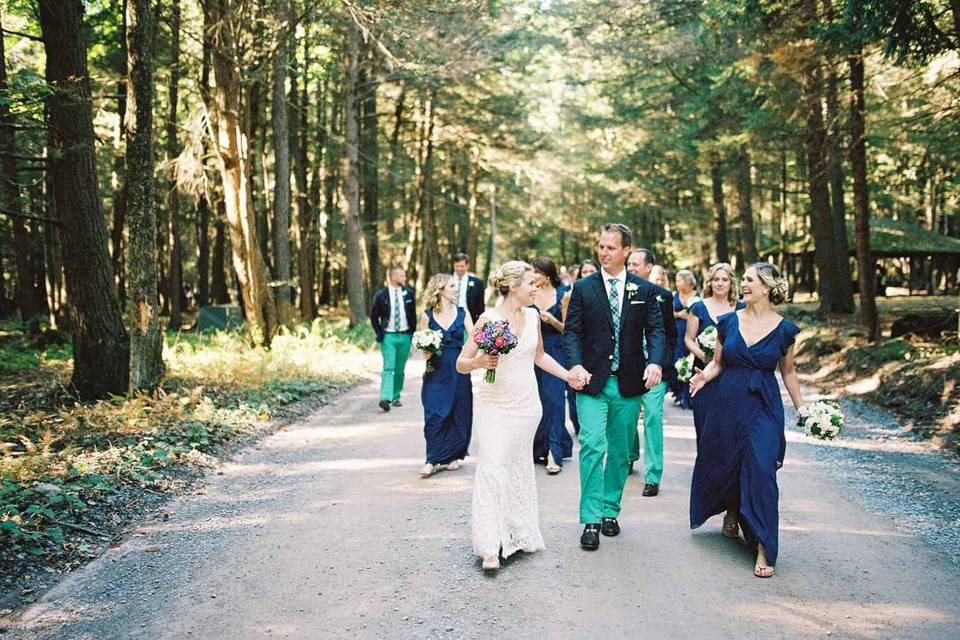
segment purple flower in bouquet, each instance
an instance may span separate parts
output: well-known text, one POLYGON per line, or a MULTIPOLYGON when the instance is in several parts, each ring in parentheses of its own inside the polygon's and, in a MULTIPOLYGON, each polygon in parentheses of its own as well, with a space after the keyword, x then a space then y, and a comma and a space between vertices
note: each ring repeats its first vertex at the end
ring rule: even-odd
MULTIPOLYGON (((498 356, 507 354, 515 348, 519 341, 518 336, 514 333, 507 320, 497 320, 486 323, 483 327, 474 332, 473 338, 480 351, 492 356, 498 356)), ((489 383, 495 382, 496 370, 492 369, 486 372, 485 380, 489 383)))

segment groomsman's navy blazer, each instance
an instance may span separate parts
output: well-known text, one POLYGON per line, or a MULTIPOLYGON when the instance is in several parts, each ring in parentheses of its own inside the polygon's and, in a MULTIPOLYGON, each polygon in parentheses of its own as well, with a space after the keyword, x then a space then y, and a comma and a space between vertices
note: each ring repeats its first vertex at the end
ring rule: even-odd
POLYGON ((674 317, 673 294, 667 290, 655 284, 651 283, 654 289, 660 307, 665 334, 665 345, 662 361, 658 363, 662 367, 663 380, 667 382, 675 382, 677 374, 674 357, 679 338, 677 330, 676 321, 674 317))
POLYGON ((467 309, 471 316, 474 324, 485 309, 484 293, 485 289, 482 278, 472 275, 468 275, 468 288, 466 296, 466 301, 467 309))
MULTIPOLYGON (((593 376, 583 392, 591 395, 600 395, 611 374, 614 345, 613 323, 609 300, 600 270, 574 283, 568 308, 563 339, 569 367, 581 365, 593 376)), ((624 291, 620 327, 620 356, 617 380, 620 393, 625 397, 635 397, 646 392, 643 376, 647 363, 643 350, 643 336, 646 336, 650 363, 660 364, 664 361, 665 339, 663 320, 653 284, 628 273, 626 279, 626 288, 635 290, 624 291)))
MULTIPOLYGON (((376 292, 374 296, 370 314, 371 323, 376 333, 376 340, 379 344, 382 341, 390 320, 390 312, 389 287, 384 287, 376 292)), ((414 289, 404 285, 402 292, 408 329, 407 333, 412 334, 415 330, 417 321, 416 314, 414 289)))

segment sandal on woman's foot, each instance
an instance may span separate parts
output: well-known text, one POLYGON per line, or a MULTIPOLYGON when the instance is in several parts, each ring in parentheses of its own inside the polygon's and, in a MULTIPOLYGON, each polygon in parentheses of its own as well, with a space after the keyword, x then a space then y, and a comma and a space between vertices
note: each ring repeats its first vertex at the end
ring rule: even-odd
POLYGON ((769 578, 773 576, 775 572, 775 567, 767 563, 766 557, 762 545, 758 545, 758 549, 757 558, 754 571, 754 575, 759 578, 769 578))
POLYGON ((442 469, 442 465, 433 465, 429 463, 425 463, 419 472, 422 478, 426 478, 432 475, 438 471, 442 469))
POLYGON ((491 571, 499 569, 500 565, 499 555, 493 555, 483 559, 482 566, 483 570, 487 571, 491 571))
POLYGON ((460 464, 458 460, 453 460, 446 464, 445 466, 447 470, 452 471, 459 469, 460 465, 460 464))
POLYGON ((562 469, 556 462, 553 456, 552 457, 552 452, 548 452, 546 470, 548 474, 553 475, 560 473, 562 469))
POLYGON ((736 515, 728 512, 724 515, 722 529, 722 536, 732 539, 739 539, 739 526, 736 515))

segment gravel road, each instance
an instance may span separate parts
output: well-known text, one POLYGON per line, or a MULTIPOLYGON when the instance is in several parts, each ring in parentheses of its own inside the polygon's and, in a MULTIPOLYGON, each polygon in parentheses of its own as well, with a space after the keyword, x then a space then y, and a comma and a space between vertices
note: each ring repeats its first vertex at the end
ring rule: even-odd
POLYGON ((423 362, 410 362, 405 406, 383 415, 376 407, 376 386, 370 381, 302 422, 284 429, 235 457, 196 494, 171 502, 164 517, 144 525, 119 546, 70 576, 29 609, 5 637, 29 639, 130 638, 524 638, 647 637, 670 638, 956 638, 960 615, 960 479, 957 462, 903 436, 885 416, 848 402, 851 427, 837 444, 813 443, 791 430, 786 463, 781 472, 781 550, 775 578, 754 579, 750 553, 720 535, 719 517, 692 533, 687 524, 688 491, 695 446, 691 414, 667 407, 665 470, 660 497, 641 498, 642 477, 629 478, 619 538, 603 538, 598 552, 586 553, 578 548, 576 463, 570 460, 558 477, 537 469, 545 552, 513 558, 494 576, 484 575, 470 551, 469 512, 473 464, 423 480, 416 475, 424 455, 418 381, 423 362))

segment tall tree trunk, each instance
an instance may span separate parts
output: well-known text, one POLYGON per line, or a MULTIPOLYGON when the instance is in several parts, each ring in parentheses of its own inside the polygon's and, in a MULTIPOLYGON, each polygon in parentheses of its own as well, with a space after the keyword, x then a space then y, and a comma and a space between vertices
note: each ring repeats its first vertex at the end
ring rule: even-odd
POLYGON ((416 218, 419 222, 422 238, 422 269, 418 269, 418 276, 425 281, 430 275, 438 272, 443 268, 440 262, 438 245, 439 241, 433 209, 432 191, 433 187, 434 150, 435 102, 437 89, 434 85, 430 90, 429 96, 424 105, 423 114, 424 119, 423 130, 423 149, 418 190, 416 218))
POLYGON ((481 155, 479 148, 475 146, 470 149, 469 170, 469 183, 467 213, 468 232, 467 237, 466 252, 472 265, 476 265, 478 249, 479 223, 479 210, 478 206, 479 198, 480 159, 481 155))
POLYGON ((121 152, 125 129, 128 73, 126 34, 127 26, 126 18, 127 0, 121 0, 122 21, 120 38, 121 46, 121 54, 118 58, 117 70, 120 80, 117 85, 117 97, 118 123, 115 131, 113 169, 113 203, 111 237, 111 252, 119 299, 122 308, 126 300, 124 253, 124 234, 126 222, 126 179, 125 154, 121 152))
POLYGON ((225 261, 227 240, 226 235, 226 212, 224 203, 222 201, 218 204, 218 208, 215 224, 215 236, 212 259, 211 295, 215 304, 229 304, 231 300, 228 287, 225 261))
MULTIPOLYGON (((179 330, 182 324, 183 289, 182 260, 182 246, 180 228, 179 192, 175 172, 174 171, 168 198, 168 235, 170 262, 168 285, 168 297, 170 301, 170 315, 169 326, 171 330, 179 330)), ((171 35, 171 59, 168 92, 169 108, 166 126, 167 162, 172 164, 179 156, 179 146, 177 136, 178 87, 180 76, 180 0, 172 0, 170 23, 171 35)))
POLYGON ((724 201, 723 184, 722 161, 718 153, 713 152, 710 165, 711 175, 712 199, 713 206, 716 253, 718 262, 729 262, 729 251, 725 205, 724 201))
POLYGON ((379 172, 378 133, 379 125, 377 109, 377 98, 378 76, 376 55, 372 46, 367 46, 361 75, 360 94, 362 114, 360 140, 360 162, 363 197, 363 228, 366 242, 369 282, 372 290, 384 279, 379 249, 378 225, 379 219, 379 172))
POLYGON ((853 185, 856 251, 861 317, 870 341, 875 343, 879 338, 879 319, 876 301, 875 280, 875 268, 870 246, 869 201, 867 174, 865 124, 866 110, 864 84, 864 62, 862 41, 855 40, 848 62, 850 71, 851 144, 850 153, 853 185))
MULTIPOLYGON (((836 313, 853 313, 852 293, 849 286, 850 275, 847 255, 839 255, 830 200, 825 152, 826 134, 822 112, 823 86, 820 53, 811 48, 804 63, 804 98, 806 114, 806 149, 808 172, 808 183, 812 220, 812 230, 816 246, 815 257, 818 274, 817 280, 820 302, 818 310, 819 314, 836 313), (847 285, 844 296, 844 279, 847 285)), ((811 29, 818 19, 815 0, 803 0, 801 7, 804 25, 811 29)))
MULTIPOLYGON (((211 297, 210 284, 210 244, 209 231, 211 211, 206 187, 197 200, 197 231, 198 243, 197 266, 197 302, 199 308, 210 304, 211 297)), ((200 91, 204 104, 210 103, 210 65, 211 47, 209 38, 205 32, 202 38, 202 57, 200 81, 200 91)), ((204 135, 202 146, 202 153, 205 173, 208 150, 207 139, 204 135)))
POLYGON ((239 69, 235 66, 238 54, 237 39, 239 29, 237 8, 232 0, 207 0, 204 5, 205 13, 205 27, 209 32, 213 47, 216 90, 208 109, 210 113, 211 138, 215 141, 217 158, 223 186, 226 216, 229 224, 233 264, 241 290, 248 335, 254 344, 268 346, 276 327, 275 305, 269 286, 269 275, 261 253, 249 185, 247 146, 242 130, 239 69))
POLYGON ((357 93, 359 70, 358 52, 359 48, 357 26, 349 16, 347 20, 346 67, 347 80, 344 92, 345 150, 343 161, 346 231, 347 290, 351 319, 351 327, 363 323, 366 316, 366 297, 361 259, 361 247, 358 160, 359 128, 357 102, 357 93))
MULTIPOLYGON (((831 65, 828 69, 826 80, 826 111, 827 115, 826 142, 826 155, 828 179, 830 185, 831 205, 831 214, 838 261, 842 261, 848 265, 848 275, 850 249, 848 240, 845 213, 842 147, 840 135, 840 113, 838 91, 839 82, 835 68, 831 65)), ((852 285, 850 277, 843 282, 839 283, 842 297, 852 299, 852 285)), ((824 6, 827 11, 828 19, 833 20, 832 0, 824 0, 824 6)))
POLYGON ((98 398, 127 392, 129 376, 129 340, 124 327, 113 281, 113 271, 107 244, 107 232, 98 193, 90 85, 86 60, 86 44, 83 38, 83 5, 81 0, 42 0, 39 4, 39 15, 46 58, 46 79, 53 90, 48 98, 49 124, 52 132, 49 167, 51 194, 62 225, 63 254, 73 336, 74 366, 72 383, 81 398, 98 398))
POLYGON ((395 223, 401 212, 403 200, 403 187, 398 184, 396 175, 399 156, 401 152, 400 137, 403 121, 406 93, 406 86, 401 84, 400 93, 394 111, 394 124, 390 139, 390 156, 387 175, 387 197, 390 201, 389 203, 390 209, 387 216, 386 227, 388 235, 392 235, 395 230, 395 223))
POLYGON ((749 148, 745 143, 741 143, 738 148, 737 192, 738 196, 738 211, 740 226, 740 244, 745 264, 752 264, 758 260, 758 255, 755 228, 752 209, 752 191, 751 158, 749 148))
POLYGON ((129 261, 128 270, 131 300, 133 305, 133 318, 130 336, 130 374, 129 387, 131 391, 152 392, 157 388, 164 373, 159 315, 159 297, 157 287, 155 230, 156 224, 153 194, 153 32, 152 0, 128 0, 126 11, 128 70, 128 107, 125 125, 127 136, 127 190, 129 226, 129 261))
POLYGON ((279 284, 275 290, 278 324, 289 325, 292 321, 290 226, 291 194, 290 173, 291 164, 290 153, 290 140, 286 94, 286 73, 288 61, 287 34, 289 15, 288 0, 275 0, 278 41, 272 57, 272 130, 275 159, 275 174, 273 224, 274 275, 279 284))
POLYGON ((294 179, 296 187, 297 221, 296 229, 297 249, 297 274, 300 287, 299 304, 299 311, 302 321, 311 322, 316 315, 314 300, 314 282, 313 263, 316 250, 313 233, 313 215, 309 196, 307 143, 308 117, 307 100, 309 61, 309 37, 304 37, 303 89, 300 91, 296 60, 291 70, 290 97, 290 138, 293 149, 294 179))
POLYGON ((250 178, 249 182, 261 254, 268 263, 271 255, 270 248, 270 230, 267 217, 271 207, 266 170, 264 166, 265 130, 261 123, 265 118, 265 106, 262 94, 262 81, 256 78, 251 81, 249 92, 249 107, 244 128, 250 146, 247 151, 250 164, 248 172, 250 178))

